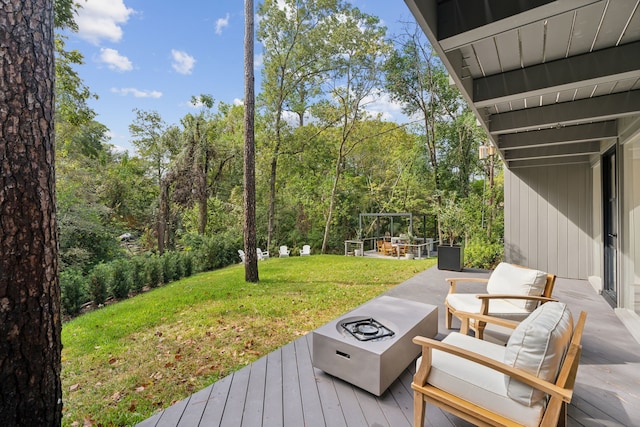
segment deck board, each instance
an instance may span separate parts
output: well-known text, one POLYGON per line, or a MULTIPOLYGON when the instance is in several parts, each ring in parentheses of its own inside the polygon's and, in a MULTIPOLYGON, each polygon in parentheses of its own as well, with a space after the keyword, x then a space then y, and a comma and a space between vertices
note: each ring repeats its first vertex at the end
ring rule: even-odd
POLYGON ((284 425, 283 402, 283 383, 282 360, 282 351, 279 349, 267 355, 267 371, 265 389, 265 401, 263 419, 263 425, 274 425, 272 426, 284 425))
POLYGON ((199 424, 210 397, 213 386, 210 386, 199 391, 190 397, 178 424, 178 427, 187 427, 197 425, 199 424))
MULTIPOLYGON (((415 367, 412 363, 382 396, 378 397, 312 367, 312 339, 309 333, 266 356, 140 423, 141 427, 162 426, 241 426, 246 427, 301 426, 355 427, 363 426, 411 426, 413 417, 413 393, 410 386, 415 367)), ((640 425, 640 346, 626 329, 608 304, 591 287, 586 281, 558 279, 554 291, 554 296, 567 304, 576 318, 581 310, 587 311, 588 315, 582 343, 583 351, 573 400, 568 412, 570 426, 625 426, 640 425)), ((421 273, 389 291, 386 295, 437 305, 439 322, 437 340, 451 332, 444 327, 445 310, 442 304, 449 288, 444 278, 460 276, 487 277, 489 272, 470 269, 460 273, 442 271, 432 268, 421 273)), ((466 427, 472 424, 427 404, 425 426, 439 427, 444 426, 466 427)), ((496 331, 487 331, 487 335, 497 339, 501 338, 496 331)), ((468 291, 474 291, 476 285, 467 285, 468 291)))
POLYGON ((298 368, 296 358, 295 343, 293 342, 283 347, 282 352, 283 388, 284 425, 297 425, 304 426, 304 419, 300 387, 300 381, 298 373, 298 368))

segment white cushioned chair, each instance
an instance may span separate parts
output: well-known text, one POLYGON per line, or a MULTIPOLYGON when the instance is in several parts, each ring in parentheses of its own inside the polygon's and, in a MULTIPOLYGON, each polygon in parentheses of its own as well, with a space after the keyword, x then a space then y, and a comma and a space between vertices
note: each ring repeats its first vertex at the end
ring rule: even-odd
MULTIPOLYGON (((489 278, 452 278, 446 279, 450 284, 449 292, 445 300, 446 311, 445 326, 450 330, 453 316, 460 317, 455 313, 460 312, 476 313, 518 321, 522 321, 542 303, 555 300, 551 298, 556 276, 540 271, 503 262, 498 265, 489 278), (482 282, 487 283, 485 294, 459 293, 457 284, 461 282, 482 282)), ((461 317, 462 324, 460 332, 466 334, 469 328, 474 330, 478 338, 483 339, 485 323, 481 321, 464 322, 461 317)))
POLYGON ((515 329, 505 346, 485 341, 455 332, 450 333, 442 342, 422 337, 415 337, 413 341, 422 346, 422 355, 418 360, 412 387, 414 391, 414 426, 424 426, 425 403, 429 402, 470 422, 480 425, 551 426, 566 424, 566 406, 571 400, 580 357, 581 347, 580 342, 587 314, 582 312, 575 328, 571 314, 564 303, 550 302, 539 307, 526 319, 519 323, 489 316, 470 313, 463 315, 515 329))

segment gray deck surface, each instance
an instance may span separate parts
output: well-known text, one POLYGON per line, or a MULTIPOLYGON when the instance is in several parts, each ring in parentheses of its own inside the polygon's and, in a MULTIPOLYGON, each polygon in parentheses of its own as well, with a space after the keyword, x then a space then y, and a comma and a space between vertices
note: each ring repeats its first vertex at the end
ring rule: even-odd
MULTIPOLYGON (((411 426, 413 414, 411 382, 415 369, 412 363, 380 398, 314 368, 311 359, 311 335, 309 334, 281 348, 149 418, 138 425, 142 427, 157 426, 243 426, 247 427, 302 426, 354 427, 359 426, 411 426)), ((612 308, 585 281, 557 279, 553 296, 567 303, 576 318, 582 309, 588 313, 583 340, 583 351, 574 394, 569 410, 569 426, 640 426, 640 346, 617 318, 612 308)), ((488 276, 488 272, 466 269, 463 273, 440 271, 434 267, 419 274, 386 293, 391 296, 437 305, 439 309, 439 334, 436 338, 441 339, 450 332, 444 328, 444 299, 448 288, 445 277, 488 276)), ((427 404, 426 426, 466 426, 471 424, 427 404)), ((459 292, 465 286, 473 292, 475 284, 459 285, 459 292)), ((459 326, 454 319, 454 328, 459 326)))

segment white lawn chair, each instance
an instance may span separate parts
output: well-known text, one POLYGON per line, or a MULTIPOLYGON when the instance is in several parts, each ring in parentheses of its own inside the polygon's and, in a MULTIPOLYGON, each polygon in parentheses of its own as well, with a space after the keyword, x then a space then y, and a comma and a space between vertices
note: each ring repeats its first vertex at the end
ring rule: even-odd
POLYGON ((242 263, 245 263, 245 254, 243 250, 238 250, 238 253, 241 259, 242 263))
POLYGON ((289 257, 290 251, 286 245, 282 245, 284 246, 280 246, 279 251, 279 257, 289 257))
POLYGON ((263 251, 259 248, 257 248, 257 254, 258 260, 264 260, 269 258, 270 256, 268 251, 263 251))
POLYGON ((300 256, 308 256, 311 254, 310 251, 310 245, 303 245, 302 249, 300 251, 300 256))

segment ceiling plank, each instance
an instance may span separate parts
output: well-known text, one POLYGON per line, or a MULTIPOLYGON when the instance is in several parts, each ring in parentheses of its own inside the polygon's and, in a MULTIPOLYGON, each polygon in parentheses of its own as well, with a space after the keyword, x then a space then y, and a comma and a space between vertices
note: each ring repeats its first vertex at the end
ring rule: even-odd
POLYGON ((586 86, 591 86, 616 80, 631 79, 640 76, 640 41, 624 45, 538 65, 481 78, 474 79, 473 86, 473 96, 474 102, 478 108, 525 97, 538 96, 554 92, 560 92, 586 86))
POLYGON ((554 128, 517 133, 500 135, 498 139, 498 149, 505 150, 552 145, 583 142, 590 141, 598 141, 611 138, 616 138, 618 133, 616 120, 563 127, 558 129, 554 128))
POLYGON ((555 104, 546 106, 496 114, 490 116, 489 130, 493 135, 562 126, 567 125, 609 120, 640 113, 640 90, 621 93, 579 100, 568 103, 555 104))
MULTIPOLYGON (((557 15, 596 3, 603 1, 601 0, 548 1, 542 0, 525 2, 509 0, 495 1, 490 2, 474 0, 456 0, 441 3, 438 7, 438 41, 444 51, 448 52, 493 36, 557 15)), ((409 8, 412 4, 421 3, 415 0, 405 0, 409 8)))

